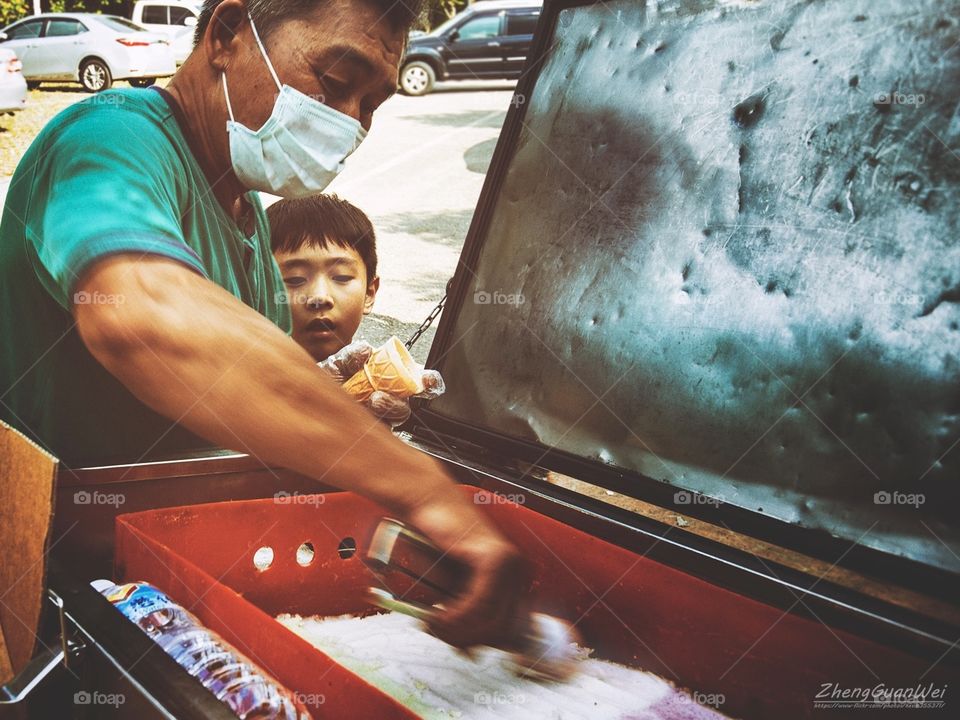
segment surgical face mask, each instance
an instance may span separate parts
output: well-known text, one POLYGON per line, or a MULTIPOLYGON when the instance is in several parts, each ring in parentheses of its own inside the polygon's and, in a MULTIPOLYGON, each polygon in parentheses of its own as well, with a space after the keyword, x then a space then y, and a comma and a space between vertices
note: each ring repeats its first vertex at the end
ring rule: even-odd
POLYGON ((271 193, 287 198, 298 198, 316 194, 326 188, 344 167, 344 161, 361 143, 367 134, 358 121, 280 82, 251 18, 251 27, 262 55, 279 90, 271 116, 256 133, 235 120, 227 88, 226 72, 221 75, 230 119, 227 124, 232 166, 238 178, 249 189, 271 193))

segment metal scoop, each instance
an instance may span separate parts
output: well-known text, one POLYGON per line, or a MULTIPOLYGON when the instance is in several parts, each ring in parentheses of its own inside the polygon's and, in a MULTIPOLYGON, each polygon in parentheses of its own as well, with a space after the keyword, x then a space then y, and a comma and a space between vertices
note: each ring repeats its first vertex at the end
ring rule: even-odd
MULTIPOLYGON (((384 584, 387 588, 370 588, 371 601, 379 607, 427 621, 443 609, 435 605, 405 599, 406 595, 413 592, 420 596, 426 592, 440 597, 439 601, 456 598, 469 580, 469 569, 457 560, 445 555, 425 537, 396 520, 383 518, 375 529, 364 562, 384 584)), ((560 681, 567 679, 575 672, 578 660, 577 633, 567 622, 541 613, 531 613, 519 633, 519 647, 501 648, 509 651, 516 670, 521 676, 547 680, 560 681)))

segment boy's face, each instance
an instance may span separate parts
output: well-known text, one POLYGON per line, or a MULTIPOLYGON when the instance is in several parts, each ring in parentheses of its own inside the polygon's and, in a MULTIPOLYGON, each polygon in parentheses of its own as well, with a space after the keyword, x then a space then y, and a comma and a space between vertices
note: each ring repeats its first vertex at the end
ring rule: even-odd
POLYGON ((293 338, 318 361, 325 359, 351 342, 363 316, 371 311, 379 285, 379 277, 368 280, 364 263, 355 250, 330 243, 324 249, 312 243, 306 243, 294 252, 279 252, 275 254, 288 294, 293 322, 293 338))

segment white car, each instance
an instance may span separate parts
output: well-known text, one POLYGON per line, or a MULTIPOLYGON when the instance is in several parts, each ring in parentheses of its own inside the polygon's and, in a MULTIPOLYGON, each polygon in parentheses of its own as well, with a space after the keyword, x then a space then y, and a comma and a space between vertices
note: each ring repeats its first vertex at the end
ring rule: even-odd
POLYGON ((27 96, 27 85, 21 71, 22 65, 14 52, 6 49, 0 49, 0 113, 12 114, 24 108, 27 96))
POLYGON ((17 22, 0 31, 0 48, 7 48, 15 52, 23 64, 23 75, 30 86, 35 87, 44 81, 79 81, 89 92, 98 92, 109 88, 114 80, 123 79, 130 80, 131 84, 144 87, 153 84, 157 78, 172 76, 177 69, 168 38, 152 33, 122 17, 85 13, 44 13, 17 22))
POLYGON ((134 5, 131 17, 132 21, 152 31, 165 34, 170 40, 177 64, 182 64, 193 50, 194 31, 198 23, 202 3, 179 0, 139 0, 134 5))

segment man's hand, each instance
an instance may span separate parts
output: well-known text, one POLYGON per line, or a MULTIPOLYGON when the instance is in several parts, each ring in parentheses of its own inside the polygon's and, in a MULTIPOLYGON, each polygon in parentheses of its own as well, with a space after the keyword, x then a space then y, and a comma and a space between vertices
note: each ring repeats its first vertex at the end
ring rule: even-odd
POLYGON ((124 297, 125 303, 75 305, 74 312, 80 336, 93 356, 147 406, 218 445, 245 452, 269 466, 285 467, 323 482, 362 494, 425 533, 438 547, 469 564, 473 571, 473 582, 467 596, 436 624, 436 634, 457 644, 499 643, 504 624, 527 589, 527 578, 516 550, 489 524, 434 459, 399 442, 386 427, 343 392, 316 365, 311 356, 281 330, 226 291, 177 262, 160 257, 119 254, 98 261, 85 271, 74 290, 79 293, 104 293, 124 297))
POLYGON ((489 522, 464 500, 465 496, 455 489, 449 496, 435 497, 428 503, 411 512, 406 520, 432 540, 445 554, 468 565, 473 571, 466 593, 434 618, 429 624, 430 631, 445 642, 465 649, 479 644, 508 648, 517 642, 518 628, 524 627, 529 618, 529 608, 526 603, 532 572, 527 561, 489 522))

